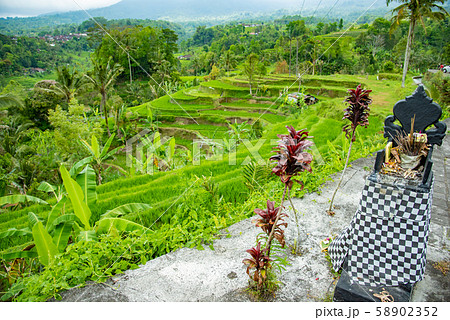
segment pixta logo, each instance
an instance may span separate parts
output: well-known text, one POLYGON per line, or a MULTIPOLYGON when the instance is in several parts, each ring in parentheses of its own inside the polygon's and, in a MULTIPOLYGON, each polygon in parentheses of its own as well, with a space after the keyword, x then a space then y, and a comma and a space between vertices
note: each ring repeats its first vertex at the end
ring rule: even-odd
POLYGON ((126 165, 132 172, 140 172, 146 174, 153 174, 155 168, 158 172, 161 169, 167 168, 172 161, 175 153, 175 140, 171 137, 162 137, 159 132, 154 132, 148 129, 144 129, 134 136, 126 141, 126 145, 125 149, 126 155, 126 165))
MULTIPOLYGON (((271 151, 278 143, 278 139, 257 139, 257 140, 225 138, 221 139, 213 139, 204 138, 192 140, 192 149, 190 149, 184 156, 184 164, 191 163, 196 166, 200 166, 206 161, 227 161, 229 166, 245 166, 252 162, 262 165, 267 164, 265 159, 268 145, 271 151)), ((175 158, 182 155, 175 155, 175 139, 172 137, 167 137, 161 136, 159 132, 154 132, 148 129, 144 129, 134 136, 126 141, 126 165, 133 173, 138 172, 145 174, 152 174, 156 171, 164 171, 175 167, 175 158)), ((318 164, 325 164, 317 147, 313 144, 311 151, 318 164)))

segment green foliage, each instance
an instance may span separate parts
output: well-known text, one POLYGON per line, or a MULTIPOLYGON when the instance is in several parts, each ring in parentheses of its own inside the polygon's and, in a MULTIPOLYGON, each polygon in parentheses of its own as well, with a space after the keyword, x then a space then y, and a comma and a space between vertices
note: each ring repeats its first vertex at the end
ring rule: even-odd
POLYGON ((58 253, 58 247, 53 242, 52 238, 43 225, 42 222, 38 221, 39 222, 35 223, 32 229, 32 233, 39 257, 39 261, 45 266, 49 266, 54 262, 55 258, 58 253))
POLYGON ((75 180, 71 178, 67 170, 63 165, 60 168, 61 175, 64 185, 72 204, 75 215, 77 216, 84 225, 86 229, 90 228, 89 220, 91 216, 91 212, 88 206, 86 201, 84 201, 84 196, 83 191, 79 184, 75 180))
POLYGON ((23 74, 24 68, 28 74, 33 74, 37 71, 32 68, 48 69, 42 71, 46 72, 61 63, 69 63, 71 60, 64 56, 63 51, 60 46, 49 46, 45 41, 41 39, 22 36, 18 37, 10 37, 2 34, 0 37, 0 73, 12 75, 21 73, 23 74))
POLYGON ((449 77, 445 75, 441 72, 438 72, 434 74, 430 73, 426 73, 423 80, 427 87, 431 91, 430 95, 435 101, 439 103, 444 112, 443 113, 443 119, 449 116, 450 110, 450 81, 449 77))
POLYGON ((160 225, 154 230, 147 230, 143 233, 136 231, 129 233, 125 232, 119 236, 114 233, 102 234, 98 236, 98 241, 80 241, 68 246, 65 252, 58 256, 56 262, 39 274, 19 279, 8 292, 13 293, 14 301, 44 301, 52 297, 58 297, 58 292, 75 286, 84 285, 86 281, 104 281, 111 276, 129 269, 134 269, 151 259, 185 246, 194 247, 201 249, 204 245, 209 245, 218 231, 236 222, 248 217, 251 214, 249 208, 264 200, 260 195, 256 194, 249 203, 238 205, 233 208, 233 215, 229 214, 230 204, 219 200, 213 208, 208 209, 211 202, 209 197, 205 197, 205 193, 200 192, 201 187, 196 187, 187 191, 181 200, 175 203, 175 212, 170 218, 170 223, 160 225))
POLYGON ((90 156, 81 161, 91 162, 95 171, 97 177, 97 181, 100 186, 102 179, 102 172, 105 167, 112 167, 117 170, 121 171, 123 173, 124 171, 121 167, 111 164, 106 163, 105 161, 113 156, 121 148, 119 147, 109 150, 115 136, 113 133, 108 139, 105 144, 100 150, 100 147, 98 141, 95 135, 91 135, 91 144, 84 140, 80 139, 81 144, 90 154, 90 156))
POLYGON ((43 204, 48 204, 45 200, 39 199, 39 198, 27 195, 23 195, 15 194, 16 195, 5 196, 0 198, 0 206, 2 206, 6 204, 15 204, 25 202, 33 202, 43 204))
POLYGON ((88 165, 86 165, 84 169, 77 175, 76 176, 76 181, 78 185, 80 185, 82 190, 85 203, 88 204, 90 201, 97 200, 96 183, 96 178, 95 171, 88 165))
POLYGON ((130 79, 130 72, 134 77, 147 76, 143 70, 147 70, 151 73, 153 77, 158 77, 158 66, 160 71, 163 62, 168 62, 168 68, 164 65, 164 72, 165 76, 173 70, 175 59, 173 55, 177 47, 176 42, 178 37, 172 30, 165 28, 156 28, 148 26, 138 26, 134 27, 129 27, 122 30, 116 29, 109 30, 111 37, 107 36, 103 37, 101 42, 96 51, 98 58, 106 62, 111 55, 113 63, 117 63, 124 69, 123 76, 124 79, 130 79), (117 43, 111 39, 118 39, 122 43, 127 43, 128 51, 133 52, 133 62, 130 67, 128 57, 122 50, 117 50, 117 43))
MULTIPOLYGON (((21 149, 22 154, 38 153, 44 157, 49 154, 55 163, 48 167, 57 169, 60 162, 73 162, 89 154, 92 159, 86 158, 76 164, 70 174, 81 186, 84 202, 89 204, 91 212, 89 231, 71 212, 75 207, 68 201, 65 206, 67 216, 81 226, 58 223, 60 208, 51 212, 41 206, 33 206, 26 210, 5 210, 0 216, 0 231, 16 226, 13 239, 2 239, 0 246, 4 249, 31 241, 31 234, 26 228, 26 211, 34 211, 48 226, 48 232, 61 254, 55 261, 61 265, 44 268, 41 275, 17 284, 10 292, 14 294, 24 289, 18 300, 44 299, 38 298, 40 290, 46 298, 53 295, 59 290, 81 284, 86 280, 99 280, 103 271, 109 276, 115 272, 107 269, 115 259, 98 261, 96 254, 117 257, 124 252, 130 259, 120 258, 112 268, 119 272, 150 259, 184 246, 200 248, 211 243, 218 230, 251 215, 254 208, 263 205, 266 197, 280 198, 281 194, 273 180, 259 179, 261 167, 241 166, 250 154, 246 148, 236 148, 237 167, 230 168, 226 154, 223 161, 202 161, 201 166, 189 166, 170 172, 155 172, 151 175, 135 175, 131 178, 116 180, 97 187, 92 182, 92 171, 81 172, 87 164, 106 150, 106 155, 117 146, 113 140, 102 149, 101 134, 97 134, 99 114, 87 108, 79 109, 80 128, 84 131, 83 124, 87 124, 87 134, 80 135, 73 130, 63 130, 71 124, 70 114, 66 113, 55 130, 64 132, 58 138, 58 152, 64 156, 53 157, 54 149, 49 148, 43 153, 45 144, 27 151, 21 149), (193 176, 210 176, 209 182, 184 192, 191 184, 193 176), (71 229, 72 242, 65 252, 62 246, 67 230, 63 226, 71 229), (75 156, 69 153, 70 147, 61 148, 62 138, 74 143, 75 156), (130 238, 139 243, 142 238, 144 251, 133 246, 127 251, 130 238), (244 181, 259 181, 261 188, 248 189, 244 181), (114 243, 112 237, 117 243, 118 250, 106 246, 102 242, 114 243), (151 203, 139 209, 126 203, 151 203), (86 141, 92 152, 77 142, 80 138, 86 141), (105 212, 119 206, 118 211, 105 212), (97 190, 97 201, 93 194, 97 190)), ((252 119, 261 118, 260 132, 267 141, 259 151, 263 157, 270 155, 269 139, 276 139, 276 133, 286 125, 286 116, 269 104, 277 98, 280 89, 292 84, 294 77, 271 75, 262 78, 263 70, 255 70, 254 77, 264 89, 264 95, 274 98, 254 98, 255 103, 248 103, 248 83, 243 76, 203 82, 201 86, 158 98, 150 102, 142 95, 133 105, 146 102, 136 107, 125 109, 125 113, 134 112, 133 116, 122 118, 128 123, 121 127, 129 131, 120 139, 125 140, 143 127, 155 126, 168 130, 181 128, 196 131, 207 137, 226 137, 226 119, 235 124, 252 119), (193 124, 187 113, 201 125, 193 124)), ((325 163, 313 162, 314 172, 310 175, 301 175, 306 189, 293 188, 292 194, 297 196, 318 189, 331 173, 341 169, 344 150, 349 145, 341 133, 341 99, 345 94, 344 86, 355 86, 356 76, 333 75, 332 77, 303 77, 304 91, 320 97, 320 105, 311 106, 291 122, 300 128, 309 127, 325 163)), ((274 33, 266 39, 279 39, 274 49, 265 50, 274 44, 248 36, 240 41, 250 45, 229 44, 214 38, 209 52, 197 53, 187 65, 195 73, 209 74, 214 64, 229 71, 251 53, 257 53, 261 61, 270 62, 287 60, 289 51, 288 42, 279 36, 284 32, 269 26, 260 28, 274 33), (223 54, 227 49, 236 59, 236 65, 226 63, 223 54)), ((127 55, 110 51, 114 44, 110 43, 99 48, 104 63, 111 54, 125 70, 116 88, 124 103, 128 105, 135 89, 120 82, 138 71, 135 63, 130 67, 127 55)), ((342 66, 348 69, 349 49, 354 43, 354 39, 341 39, 335 45, 340 47, 322 59, 328 63, 317 63, 316 72, 324 74, 340 71, 342 66)), ((356 149, 351 158, 365 156, 376 148, 382 121, 378 119, 355 142, 356 149)), ((179 151, 175 144, 191 145, 186 136, 179 135, 163 148, 156 148, 160 160, 176 159, 179 151)), ((148 70, 159 80, 168 79, 167 64, 148 59, 148 70)), ((126 40, 144 41, 134 37, 141 33, 125 30, 116 31, 126 40)), ((92 94, 79 95, 79 100, 95 109, 96 103, 92 104, 92 94)), ((306 55, 313 45, 298 50, 301 61, 312 58, 306 55)), ((384 60, 377 55, 369 64, 381 67, 384 60)), ((143 83, 142 89, 149 91, 146 76, 142 80, 133 78, 133 82, 143 83)), ((10 157, 2 154, 1 160, 6 167, 13 163, 10 157)), ((125 160, 121 153, 114 158, 114 164, 122 164, 125 160)), ((112 174, 103 167, 105 181, 111 181, 112 174)), ((52 140, 54 134, 50 135, 41 134, 40 139, 52 140)), ((49 181, 56 185, 58 179, 57 171, 49 169, 57 179, 49 181)), ((228 30, 229 26, 213 30, 219 34, 228 30)), ((180 89, 179 85, 170 88, 163 85, 168 91, 180 89)), ((387 88, 379 81, 380 92, 387 88)), ((395 95, 385 90, 390 99, 395 95)), ((0 173, 7 176, 11 169, 0 173)), ((245 137, 252 132, 241 132, 245 137)), ((350 52, 358 58, 359 52, 350 52)), ((320 44, 327 45, 331 38, 320 44)), ((351 72, 359 72, 356 66, 351 72)), ((153 55, 146 52, 141 56, 153 55)), ((373 82, 373 76, 366 82, 373 82)), ((359 34, 366 31, 355 30, 359 34)))
POLYGON ((267 166, 258 164, 259 163, 251 162, 244 167, 242 172, 244 180, 246 185, 251 191, 263 189, 263 185, 265 185, 269 175, 269 171, 267 166))
POLYGON ((55 111, 51 110, 49 112, 49 120, 51 124, 55 129, 54 134, 56 146, 61 157, 66 161, 70 159, 77 158, 85 154, 83 148, 79 143, 80 139, 86 139, 91 135, 87 121, 83 116, 84 107, 75 102, 70 105, 68 111, 64 111, 61 107, 57 106, 55 111))

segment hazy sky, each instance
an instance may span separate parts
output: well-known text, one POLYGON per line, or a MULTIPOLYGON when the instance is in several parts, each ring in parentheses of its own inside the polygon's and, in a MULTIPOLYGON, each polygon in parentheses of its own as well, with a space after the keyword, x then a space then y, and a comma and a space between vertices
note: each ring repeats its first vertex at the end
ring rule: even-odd
POLYGON ((60 11, 67 11, 80 10, 80 7, 84 9, 89 9, 107 6, 118 2, 121 0, 0 0, 0 17, 11 16, 33 16, 45 13, 60 11))
MULTIPOLYGON (((21 17, 28 16, 34 16, 47 13, 70 11, 103 7, 120 2, 120 0, 0 0, 0 17, 13 17, 17 16, 21 17)), ((316 7, 316 4, 322 4, 322 6, 331 6, 331 4, 336 2, 333 0, 323 0, 319 2, 319 0, 260 0, 259 3, 269 3, 276 4, 281 8, 290 8, 302 6, 308 7, 316 7)), ((219 1, 226 2, 230 0, 210 0, 208 1, 215 2, 219 1)), ((259 2, 254 0, 240 0, 243 2, 259 2)), ((344 0, 340 0, 340 6, 345 5, 346 1, 344 0)), ((385 4, 385 0, 375 0, 379 3, 385 4)), ((148 0, 149 2, 156 1, 164 2, 164 0, 148 0)), ((365 0, 364 3, 368 2, 370 0, 365 0)), ((204 2, 208 0, 200 0, 204 2)), ((187 2, 190 0, 183 0, 187 2)))

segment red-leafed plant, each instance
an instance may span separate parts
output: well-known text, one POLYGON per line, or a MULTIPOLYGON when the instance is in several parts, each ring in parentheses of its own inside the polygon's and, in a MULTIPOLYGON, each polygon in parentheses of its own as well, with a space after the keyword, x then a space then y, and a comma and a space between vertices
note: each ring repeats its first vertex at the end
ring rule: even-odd
POLYGON ((359 84, 356 89, 348 89, 349 96, 343 101, 349 105, 344 110, 344 115, 343 120, 348 119, 351 123, 344 126, 343 130, 350 141, 346 162, 338 184, 333 194, 327 214, 334 215, 334 211, 332 211, 333 204, 336 193, 340 186, 347 167, 351 151, 352 144, 355 140, 356 130, 358 126, 366 127, 370 124, 368 119, 370 111, 369 104, 373 102, 369 95, 372 90, 364 89, 361 88, 361 84, 359 84))
POLYGON ((290 195, 290 190, 292 189, 294 181, 298 182, 303 188, 303 182, 291 179, 295 176, 304 171, 311 172, 312 155, 306 151, 313 144, 308 139, 308 133, 305 129, 297 131, 291 126, 287 126, 288 131, 288 135, 277 135, 280 139, 275 149, 276 154, 269 159, 277 162, 272 172, 277 175, 284 184, 284 189, 280 207, 275 207, 275 203, 267 199, 267 209, 263 210, 258 208, 253 211, 259 216, 254 221, 257 227, 261 227, 266 236, 265 249, 260 250, 261 242, 259 237, 257 247, 246 251, 252 255, 252 259, 246 259, 242 261, 248 265, 247 272, 252 280, 255 281, 258 291, 267 287, 267 276, 270 271, 270 256, 273 239, 276 239, 283 249, 285 245, 284 231, 282 227, 287 228, 287 223, 282 219, 288 216, 282 212, 284 200, 287 192, 297 221, 297 216, 290 195), (266 258, 258 260, 261 264, 257 264, 256 258, 262 255, 266 258), (254 268, 254 273, 250 275, 250 270, 254 268))
POLYGON ((287 228, 287 223, 283 221, 283 217, 288 217, 285 213, 281 212, 280 207, 275 208, 274 206, 275 202, 267 200, 267 210, 263 210, 258 208, 253 211, 260 216, 255 221, 255 225, 260 228, 269 236, 274 229, 274 238, 278 240, 283 248, 285 244, 284 234, 284 230, 280 228, 283 226, 287 228), (276 225, 275 222, 279 214, 280 217, 276 225))
POLYGON ((269 257, 267 253, 269 249, 261 249, 261 244, 262 243, 258 242, 257 246, 246 251, 251 255, 252 259, 244 259, 243 263, 248 266, 246 271, 250 278, 257 284, 257 288, 260 290, 267 278, 267 275, 270 268, 270 263, 271 259, 269 257), (253 271, 252 273, 252 269, 256 269, 253 271))
POLYGON ((277 163, 272 172, 280 177, 281 181, 287 185, 291 190, 292 186, 291 178, 301 172, 306 171, 304 170, 311 172, 310 164, 312 160, 312 155, 304 150, 308 149, 313 144, 310 140, 306 140, 308 137, 308 133, 305 129, 297 131, 291 126, 287 126, 290 135, 277 135, 280 139, 278 146, 274 148, 277 149, 277 154, 271 157, 270 160, 277 161, 277 163))

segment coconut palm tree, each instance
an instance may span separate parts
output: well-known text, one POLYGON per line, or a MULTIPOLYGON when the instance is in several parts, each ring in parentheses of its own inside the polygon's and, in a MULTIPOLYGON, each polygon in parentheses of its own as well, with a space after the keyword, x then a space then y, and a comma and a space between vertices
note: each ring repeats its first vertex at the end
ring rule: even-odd
POLYGON ((13 94, 7 93, 5 94, 1 94, 0 97, 0 110, 3 110, 8 108, 12 106, 17 106, 23 108, 24 106, 23 101, 18 97, 13 94))
POLYGON ((225 51, 221 58, 222 65, 224 66, 227 73, 229 74, 229 71, 234 68, 236 67, 237 61, 235 56, 231 50, 226 50, 228 51, 225 51))
POLYGON ((107 103, 106 105, 108 91, 111 89, 115 81, 118 76, 124 69, 118 64, 113 62, 111 56, 106 64, 103 63, 97 59, 92 59, 93 64, 94 68, 90 73, 84 76, 93 84, 95 90, 99 92, 101 96, 101 100, 100 107, 103 113, 105 118, 105 122, 107 129, 108 136, 111 136, 108 123, 108 116, 107 103))
POLYGON ((41 88, 38 82, 35 87, 47 91, 52 92, 60 96, 69 104, 76 94, 86 83, 84 77, 77 71, 75 67, 71 68, 68 66, 57 67, 57 79, 49 89, 41 88))
POLYGON ((403 3, 392 10, 393 14, 391 21, 392 22, 390 32, 391 33, 396 29, 402 20, 409 19, 409 28, 403 69, 402 84, 403 88, 405 85, 405 80, 411 53, 411 47, 414 40, 414 30, 417 23, 420 22, 426 31, 423 19, 428 18, 437 20, 444 19, 449 13, 441 6, 435 3, 444 4, 446 0, 386 0, 386 4, 388 5, 394 1, 403 3))

